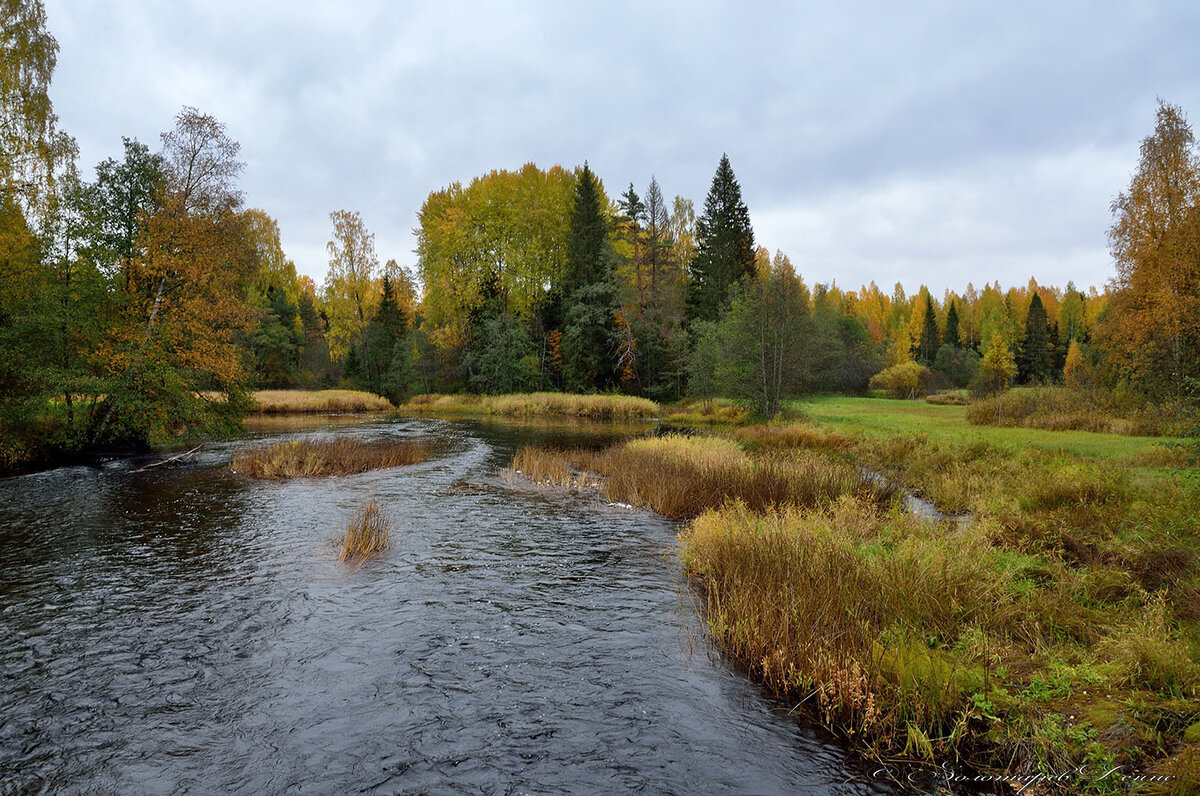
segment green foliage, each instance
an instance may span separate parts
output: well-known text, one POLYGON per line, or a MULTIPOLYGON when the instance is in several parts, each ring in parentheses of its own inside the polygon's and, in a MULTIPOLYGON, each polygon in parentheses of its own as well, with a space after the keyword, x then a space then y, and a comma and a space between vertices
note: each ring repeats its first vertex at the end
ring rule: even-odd
POLYGON ((945 376, 954 388, 966 388, 979 369, 980 357, 973 349, 959 347, 947 342, 938 349, 933 365, 933 370, 945 376))
POLYGON ((716 324, 694 324, 693 329, 702 335, 698 341, 691 371, 703 384, 692 393, 698 397, 710 397, 704 394, 712 386, 727 396, 748 401, 761 416, 771 417, 779 413, 782 399, 805 392, 813 382, 811 357, 814 351, 815 327, 809 304, 809 292, 786 259, 780 255, 770 271, 744 283, 737 293, 729 312, 716 324))
POLYGON ((1046 312, 1039 294, 1035 292, 1032 297, 1026 318, 1025 333, 1021 342, 1018 360, 1018 379, 1023 383, 1045 383, 1053 378, 1053 352, 1046 312))
POLYGON ((697 252, 690 266, 691 280, 688 297, 689 318, 710 321, 718 319, 728 307, 734 285, 754 272, 754 238, 748 210, 742 199, 740 188, 727 157, 723 153, 705 201, 704 211, 696 224, 697 252))
POLYGON ((502 315, 483 321, 482 332, 489 343, 472 351, 467 360, 467 367, 471 389, 476 392, 486 394, 500 394, 532 391, 540 388, 542 381, 537 347, 529 333, 528 326, 510 315, 502 315))
POLYGON ((566 389, 577 392, 607 389, 616 385, 618 376, 616 349, 617 326, 616 317, 618 307, 607 221, 602 210, 600 186, 585 162, 577 183, 574 206, 571 214, 564 282, 565 299, 562 332, 562 370, 566 389))
POLYGON ((956 302, 951 300, 947 313, 946 326, 943 340, 944 344, 957 348, 961 345, 959 330, 959 317, 956 302))

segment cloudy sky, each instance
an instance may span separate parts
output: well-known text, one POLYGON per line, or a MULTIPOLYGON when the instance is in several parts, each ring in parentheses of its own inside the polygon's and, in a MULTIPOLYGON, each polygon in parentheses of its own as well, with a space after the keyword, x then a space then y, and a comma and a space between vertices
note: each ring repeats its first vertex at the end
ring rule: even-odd
POLYGON ((590 162, 613 196, 632 181, 641 194, 653 173, 666 194, 691 198, 700 210, 719 157, 727 152, 748 203, 758 243, 787 253, 806 280, 852 288, 867 282, 961 290, 969 282, 1101 285, 1113 274, 1105 243, 1111 202, 1136 169, 1139 141, 1153 129, 1156 96, 1200 114, 1200 3, 1021 2, 655 3, 316 2, 249 0, 46 0, 49 27, 62 47, 51 93, 62 127, 77 138, 86 175, 99 160, 120 154, 122 135, 156 146, 181 106, 190 105, 219 118, 242 147, 246 201, 279 219, 285 250, 301 271, 323 281, 331 210, 360 210, 383 258, 414 266, 416 212, 430 190, 498 168, 590 162))

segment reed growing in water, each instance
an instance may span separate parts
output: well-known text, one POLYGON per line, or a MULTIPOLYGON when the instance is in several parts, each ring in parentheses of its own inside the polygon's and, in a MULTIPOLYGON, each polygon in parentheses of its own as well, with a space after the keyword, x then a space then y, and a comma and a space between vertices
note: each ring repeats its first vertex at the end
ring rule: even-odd
POLYGON ((498 395, 449 395, 427 394, 415 396, 400 408, 406 411, 479 414, 518 417, 570 417, 598 420, 657 418, 660 412, 659 404, 644 398, 621 395, 592 395, 542 392, 538 393, 498 395))
POLYGON ((276 444, 267 448, 238 452, 230 465, 233 472, 264 480, 277 480, 344 475, 417 463, 427 460, 430 454, 430 447, 426 442, 415 441, 364 442, 356 440, 293 440, 276 444))
POLYGON ((255 404, 254 412, 265 414, 322 413, 383 411, 393 408, 388 400, 372 393, 352 390, 324 390, 316 391, 294 390, 263 390, 254 392, 252 396, 255 404))
POLYGON ((583 450, 559 451, 524 447, 514 459, 513 467, 533 480, 565 485, 579 482, 570 470, 601 476, 604 495, 611 501, 646 507, 673 519, 689 518, 737 499, 755 511, 781 505, 814 506, 850 493, 881 504, 892 498, 893 490, 863 475, 849 464, 802 450, 752 460, 733 439, 671 435, 663 437, 632 440, 598 452, 583 450))
POLYGON ((390 546, 390 534, 392 523, 373 498, 357 511, 351 520, 344 535, 335 539, 334 543, 340 547, 339 560, 344 562, 351 561, 362 561, 385 552, 390 546))

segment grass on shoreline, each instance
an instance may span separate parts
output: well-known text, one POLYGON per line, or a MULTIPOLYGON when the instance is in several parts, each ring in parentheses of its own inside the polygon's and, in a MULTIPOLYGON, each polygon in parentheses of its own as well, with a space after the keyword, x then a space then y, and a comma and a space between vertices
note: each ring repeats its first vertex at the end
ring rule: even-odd
POLYGON ((269 447, 236 453, 230 465, 232 472, 263 480, 283 480, 293 478, 306 478, 353 474, 374 470, 413 464, 424 461, 431 455, 428 443, 416 441, 366 442, 355 440, 293 440, 276 444, 269 447))
POLYGON ((491 414, 516 417, 559 416, 601 420, 624 419, 645 419, 657 417, 660 413, 660 405, 647 399, 622 395, 590 395, 540 392, 541 393, 497 395, 456 395, 426 394, 415 396, 399 407, 401 411, 440 413, 491 414))
POLYGON ((260 390, 252 394, 255 404, 254 412, 265 414, 369 412, 390 410, 392 406, 386 399, 373 393, 351 390, 324 390, 316 391, 294 390, 260 390))
POLYGON ((611 501, 649 508, 672 519, 690 518, 735 498, 756 510, 779 505, 813 506, 851 493, 868 502, 885 503, 893 493, 845 463, 810 454, 751 459, 736 442, 722 438, 672 435, 663 437, 635 439, 600 451, 576 450, 562 452, 532 447, 521 448, 512 462, 512 470, 535 480, 568 486, 577 481, 573 471, 599 475, 605 496, 611 501))
POLYGON ((810 418, 851 409, 833 426, 777 423, 721 429, 728 438, 678 437, 634 440, 602 452, 522 449, 512 466, 533 479, 567 484, 599 479, 609 499, 650 507, 671 517, 694 518, 680 533, 684 565, 706 595, 708 620, 715 642, 785 700, 793 701, 882 758, 956 761, 1009 776, 1126 766, 1122 771, 1166 778, 1141 787, 1117 778, 1045 786, 1045 791, 1200 793, 1200 482, 1172 468, 1152 441, 1093 434, 968 426, 961 407, 865 399, 823 399, 802 405, 810 418), (853 483, 861 468, 874 469, 950 511, 970 511, 974 520, 965 526, 921 522, 853 483), (796 492, 778 486, 781 472, 810 485, 796 492), (1028 433, 1048 438, 1042 447, 1023 445, 1028 433))

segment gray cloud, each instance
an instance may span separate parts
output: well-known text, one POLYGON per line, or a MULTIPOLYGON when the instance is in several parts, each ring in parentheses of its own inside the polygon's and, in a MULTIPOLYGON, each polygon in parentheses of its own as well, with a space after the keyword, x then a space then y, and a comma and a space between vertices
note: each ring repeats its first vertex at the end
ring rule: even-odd
POLYGON ((413 3, 115 2, 96 4, 47 0, 49 24, 62 47, 52 95, 63 126, 80 140, 83 167, 118 153, 122 134, 154 144, 182 104, 194 105, 224 121, 243 148, 247 201, 279 218, 286 250, 302 271, 322 280, 331 209, 358 209, 377 236, 379 254, 412 265, 416 213, 428 191, 498 168, 590 162, 614 193, 633 180, 641 190, 654 172, 666 193, 687 195, 700 206, 721 152, 730 154, 762 244, 786 251, 806 278, 854 287, 865 281, 960 288, 968 281, 1102 283, 1112 271, 1104 246, 1109 202, 1135 169, 1139 139, 1151 131, 1156 94, 1190 109, 1200 104, 1200 55, 1190 40, 1200 16, 1191 4, 894 3, 716 5, 710 4, 413 3))

